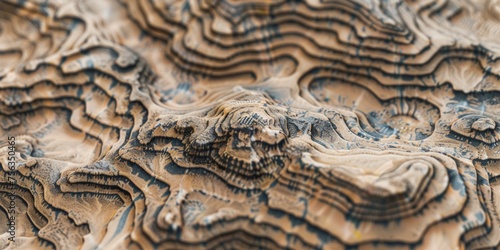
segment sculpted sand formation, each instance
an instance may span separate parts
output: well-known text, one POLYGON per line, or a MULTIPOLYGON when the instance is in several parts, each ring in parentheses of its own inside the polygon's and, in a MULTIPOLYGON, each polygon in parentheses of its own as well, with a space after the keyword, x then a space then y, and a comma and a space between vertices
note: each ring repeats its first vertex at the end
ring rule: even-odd
POLYGON ((0 10, 0 249, 499 249, 500 236, 500 2, 496 0, 170 0, 2 0, 0 10))

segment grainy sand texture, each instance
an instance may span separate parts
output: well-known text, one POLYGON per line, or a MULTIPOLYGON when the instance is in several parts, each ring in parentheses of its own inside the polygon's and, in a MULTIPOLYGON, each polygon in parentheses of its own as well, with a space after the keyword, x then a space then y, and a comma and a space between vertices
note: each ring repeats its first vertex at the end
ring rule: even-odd
POLYGON ((410 250, 500 249, 500 0, 0 0, 0 249, 122 250, 127 249, 406 249, 410 250))

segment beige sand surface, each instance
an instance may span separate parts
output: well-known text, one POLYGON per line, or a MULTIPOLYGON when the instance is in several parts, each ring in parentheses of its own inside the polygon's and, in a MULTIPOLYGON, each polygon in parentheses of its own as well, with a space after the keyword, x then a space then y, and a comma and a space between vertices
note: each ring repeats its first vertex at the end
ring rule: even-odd
POLYGON ((0 11, 0 249, 402 249, 499 249, 500 239, 500 1, 494 0, 79 0, 1 0, 0 11))

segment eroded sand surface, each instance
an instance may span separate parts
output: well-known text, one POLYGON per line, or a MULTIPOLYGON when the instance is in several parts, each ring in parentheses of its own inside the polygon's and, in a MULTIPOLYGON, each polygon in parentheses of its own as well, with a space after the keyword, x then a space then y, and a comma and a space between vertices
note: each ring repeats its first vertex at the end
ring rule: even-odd
POLYGON ((430 249, 495 249, 500 245, 500 1, 494 0, 159 0, 1 0, 0 9, 0 249, 430 249))

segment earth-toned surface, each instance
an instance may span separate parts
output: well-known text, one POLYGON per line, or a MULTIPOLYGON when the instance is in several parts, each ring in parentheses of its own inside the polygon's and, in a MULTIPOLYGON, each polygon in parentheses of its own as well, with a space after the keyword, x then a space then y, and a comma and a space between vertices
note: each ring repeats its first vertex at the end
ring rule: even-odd
POLYGON ((500 0, 95 0, 1 0, 0 13, 0 249, 499 249, 500 237, 500 0))

